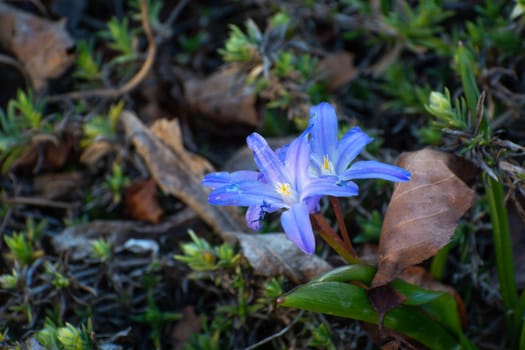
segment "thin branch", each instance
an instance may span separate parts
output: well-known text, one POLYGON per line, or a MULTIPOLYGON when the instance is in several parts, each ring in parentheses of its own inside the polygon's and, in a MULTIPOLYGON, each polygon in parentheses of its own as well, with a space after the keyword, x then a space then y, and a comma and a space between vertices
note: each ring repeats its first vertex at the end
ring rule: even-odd
POLYGON ((280 331, 244 349, 245 350, 252 350, 273 340, 285 334, 302 316, 305 310, 301 310, 297 316, 293 319, 293 321, 280 331))

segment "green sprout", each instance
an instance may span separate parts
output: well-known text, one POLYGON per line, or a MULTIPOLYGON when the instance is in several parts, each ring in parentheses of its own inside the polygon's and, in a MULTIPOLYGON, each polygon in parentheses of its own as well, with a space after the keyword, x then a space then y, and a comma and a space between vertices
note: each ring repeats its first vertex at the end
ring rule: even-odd
POLYGON ((217 247, 213 247, 204 239, 197 237, 194 231, 188 230, 192 242, 181 244, 183 255, 175 255, 174 258, 179 261, 187 263, 192 270, 199 272, 213 271, 222 268, 231 268, 237 266, 237 265, 241 258, 240 254, 235 254, 234 249, 228 244, 224 243, 217 247))
POLYGON ((39 133, 51 131, 48 124, 44 123, 43 114, 44 104, 35 100, 31 92, 26 93, 21 90, 18 90, 16 99, 11 99, 8 103, 6 111, 0 110, 0 163, 3 163, 1 171, 6 172, 16 160, 30 145, 31 137, 39 133))
POLYGON ((4 240, 9 249, 11 257, 15 260, 23 267, 31 264, 35 260, 39 257, 43 255, 43 251, 33 248, 32 241, 23 232, 15 233, 10 236, 5 235, 4 240))
POLYGON ((48 261, 46 261, 44 265, 45 273, 46 274, 52 278, 51 282, 56 288, 61 289, 69 286, 70 282, 68 278, 58 271, 57 266, 54 265, 48 261))
POLYGON ((57 329, 56 338, 64 350, 85 350, 92 349, 92 342, 90 338, 90 333, 92 333, 91 327, 86 328, 84 325, 79 329, 67 322, 64 327, 60 327, 57 329))
POLYGON ((250 19, 245 22, 246 34, 238 27, 234 25, 230 25, 230 35, 225 45, 225 49, 218 49, 224 61, 229 62, 251 62, 257 60, 260 56, 258 50, 258 46, 262 39, 262 33, 255 23, 250 19))
POLYGON ((112 256, 112 246, 111 242, 107 241, 103 238, 99 238, 91 242, 91 255, 96 259, 101 262, 105 262, 109 260, 112 256))
POLYGON ((14 289, 18 287, 18 283, 20 279, 17 270, 13 269, 12 270, 11 274, 6 274, 0 275, 0 287, 3 289, 14 289))
POLYGON ((122 198, 122 194, 124 189, 129 183, 129 178, 125 175, 123 170, 121 166, 115 161, 112 166, 112 173, 105 178, 105 183, 110 190, 112 194, 112 199, 114 204, 120 203, 122 198))
POLYGON ((93 41, 89 42, 82 40, 77 43, 76 71, 72 74, 77 78, 87 80, 97 80, 101 78, 101 55, 94 55, 93 50, 93 41))
POLYGON ((147 301, 148 305, 145 311, 141 315, 131 317, 136 321, 150 325, 152 329, 150 336, 153 341, 155 345, 155 349, 161 349, 162 326, 165 322, 178 320, 182 318, 181 313, 162 311, 156 304, 153 296, 153 292, 151 288, 148 288, 147 301))
POLYGON ((335 350, 336 348, 331 339, 331 331, 329 326, 323 323, 316 327, 312 328, 312 337, 309 342, 308 345, 313 347, 317 347, 323 349, 331 350, 335 350))
POLYGON ((105 31, 101 33, 102 37, 110 41, 108 45, 111 49, 117 51, 120 55, 112 61, 114 62, 120 62, 127 61, 134 58, 135 54, 133 46, 134 38, 134 31, 130 30, 128 18, 126 16, 120 20, 114 16, 107 24, 107 28, 109 32, 105 31))
POLYGON ((83 126, 84 137, 81 141, 81 146, 85 148, 97 142, 107 142, 116 138, 118 124, 124 105, 124 101, 119 101, 118 103, 111 106, 107 115, 94 117, 83 126))

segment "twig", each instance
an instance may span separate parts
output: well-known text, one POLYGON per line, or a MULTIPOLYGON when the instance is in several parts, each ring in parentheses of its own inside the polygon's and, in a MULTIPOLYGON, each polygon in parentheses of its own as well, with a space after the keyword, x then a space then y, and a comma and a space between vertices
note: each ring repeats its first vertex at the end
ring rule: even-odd
POLYGON ((293 319, 293 321, 284 328, 278 332, 244 349, 245 350, 252 350, 273 340, 285 334, 302 316, 305 310, 301 310, 297 316, 293 319))
POLYGON ((50 207, 64 209, 69 209, 73 206, 71 203, 59 201, 54 201, 42 198, 32 197, 24 197, 18 196, 16 197, 4 197, 2 198, 6 203, 11 204, 33 205, 35 206, 50 207))
POLYGON ((79 99, 92 97, 115 98, 129 92, 139 85, 143 81, 153 64, 156 55, 157 47, 150 24, 148 15, 147 0, 141 0, 141 19, 145 34, 148 41, 148 46, 146 58, 140 70, 125 84, 117 88, 109 88, 79 91, 56 95, 48 97, 46 101, 53 102, 65 99, 79 99))

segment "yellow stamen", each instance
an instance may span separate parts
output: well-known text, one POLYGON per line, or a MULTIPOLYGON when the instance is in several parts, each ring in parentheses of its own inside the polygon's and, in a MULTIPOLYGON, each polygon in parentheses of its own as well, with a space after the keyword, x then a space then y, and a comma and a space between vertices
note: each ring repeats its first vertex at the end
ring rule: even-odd
POLYGON ((291 187, 289 183, 277 183, 275 187, 277 193, 281 194, 283 196, 287 197, 291 195, 291 187))
POLYGON ((325 169, 323 170, 330 171, 330 162, 327 155, 326 154, 323 158, 323 163, 322 168, 323 168, 325 169))

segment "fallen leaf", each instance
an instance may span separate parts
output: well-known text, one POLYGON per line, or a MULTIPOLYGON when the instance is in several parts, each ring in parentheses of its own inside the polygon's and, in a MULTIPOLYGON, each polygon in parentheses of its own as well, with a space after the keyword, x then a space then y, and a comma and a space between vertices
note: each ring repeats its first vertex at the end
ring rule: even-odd
POLYGON ((33 136, 31 145, 15 160, 11 167, 11 168, 21 170, 27 172, 31 172, 38 173, 42 171, 51 171, 61 169, 65 164, 73 148, 74 140, 73 135, 66 135, 63 137, 58 137, 52 134, 40 134, 33 136))
POLYGON ((334 268, 325 261, 317 256, 307 255, 298 248, 282 233, 248 234, 236 232, 231 234, 236 236, 243 251, 243 254, 254 269, 254 273, 267 277, 285 275, 297 284, 308 281, 324 272, 334 268))
POLYGON ((380 332, 383 329, 384 317, 386 313, 398 306, 402 304, 407 298, 401 294, 394 289, 390 284, 386 284, 367 290, 367 295, 374 309, 377 311, 379 319, 379 328, 380 332))
POLYGON ((182 319, 177 322, 173 328, 171 333, 172 337, 177 341, 177 345, 173 349, 183 349, 186 343, 192 334, 199 333, 201 329, 201 320, 198 315, 196 315, 193 306, 185 306, 182 311, 182 319))
POLYGON ((69 172, 45 174, 35 176, 33 183, 35 193, 46 199, 58 199, 70 195, 75 192, 75 190, 82 186, 83 182, 84 182, 83 173, 78 171, 73 171, 69 172))
MULTIPOLYGON (((195 157, 190 157, 185 149, 173 149, 160 139, 138 119, 136 115, 128 111, 123 111, 121 118, 127 137, 131 139, 138 153, 144 160, 153 178, 164 193, 173 195, 191 208, 209 225, 220 234, 227 231, 239 231, 244 224, 239 214, 223 207, 213 206, 208 203, 208 194, 201 184, 202 175, 192 172, 196 170, 200 171, 201 167, 191 167, 188 162, 188 158, 199 159, 195 157)), ((222 234, 222 238, 231 241, 233 237, 222 234)), ((202 159, 203 162, 208 162, 202 159)))
POLYGON ((163 211, 158 202, 156 184, 153 179, 147 179, 149 180, 136 181, 127 187, 124 192, 124 211, 131 219, 149 222, 155 224, 159 222, 163 214, 163 211))
POLYGON ((185 150, 180 124, 177 119, 174 119, 169 121, 165 119, 159 119, 150 128, 153 134, 169 147, 184 160, 182 161, 189 166, 189 170, 199 178, 202 178, 206 172, 210 172, 215 168, 205 159, 199 156, 185 150))
POLYGON ((208 191, 204 189, 201 183, 203 172, 210 165, 201 158, 186 151, 179 141, 170 141, 173 135, 180 135, 180 131, 165 131, 173 127, 178 129, 178 124, 164 121, 148 130, 132 112, 124 111, 121 117, 126 133, 132 140, 137 152, 144 160, 152 176, 164 193, 173 195, 192 209, 224 240, 228 242, 238 241, 245 256, 251 264, 256 273, 267 276, 273 276, 284 275, 297 283, 305 281, 332 267, 321 259, 304 254, 283 234, 248 234, 242 232, 247 227, 237 208, 214 206, 208 203, 208 191))
POLYGON ((417 264, 435 255, 439 249, 448 243, 457 225, 459 219, 472 205, 474 193, 457 174, 454 170, 465 169, 470 169, 471 174, 460 174, 464 178, 470 177, 473 169, 469 162, 461 158, 441 152, 428 149, 401 154, 398 165, 410 171, 412 175, 411 181, 404 183, 397 183, 385 216, 381 233, 379 247, 378 270, 372 283, 374 287, 386 284, 398 276, 401 271, 407 267, 417 264))
POLYGON ((66 30, 64 20, 56 22, 47 20, 25 12, 0 1, 0 44, 20 61, 30 78, 34 89, 39 90, 45 87, 48 79, 58 77, 72 64, 75 57, 75 43, 66 30))
POLYGON ((336 90, 352 80, 357 76, 358 71, 353 63, 353 54, 346 52, 341 52, 329 55, 324 58, 317 64, 321 72, 321 78, 325 79, 328 83, 328 89, 332 91, 336 90))
POLYGON ((206 116, 223 124, 236 124, 240 123, 255 127, 259 125, 261 121, 257 113, 255 106, 256 99, 255 92, 255 87, 247 86, 246 81, 247 75, 236 66, 230 66, 212 74, 212 75, 204 79, 189 79, 184 84, 185 96, 190 106, 206 116))

